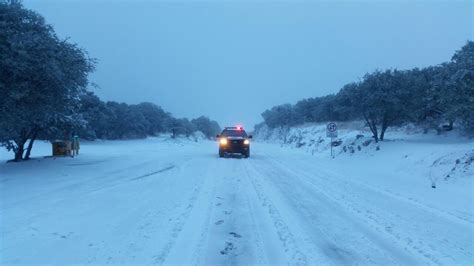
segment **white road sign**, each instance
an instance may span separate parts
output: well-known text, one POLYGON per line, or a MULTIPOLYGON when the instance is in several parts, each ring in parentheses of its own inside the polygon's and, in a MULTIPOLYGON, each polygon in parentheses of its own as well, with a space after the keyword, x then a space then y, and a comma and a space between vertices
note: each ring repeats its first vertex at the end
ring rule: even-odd
POLYGON ((327 133, 327 137, 329 137, 333 138, 337 137, 338 133, 337 135, 337 124, 333 122, 331 122, 327 124, 326 133, 327 133))

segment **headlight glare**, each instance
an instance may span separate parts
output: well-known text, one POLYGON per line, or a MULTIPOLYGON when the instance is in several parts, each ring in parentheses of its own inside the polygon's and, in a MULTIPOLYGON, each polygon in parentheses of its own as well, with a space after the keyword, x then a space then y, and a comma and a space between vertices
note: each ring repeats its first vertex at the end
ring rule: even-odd
POLYGON ((226 138, 221 138, 220 141, 220 145, 227 145, 228 142, 226 138))

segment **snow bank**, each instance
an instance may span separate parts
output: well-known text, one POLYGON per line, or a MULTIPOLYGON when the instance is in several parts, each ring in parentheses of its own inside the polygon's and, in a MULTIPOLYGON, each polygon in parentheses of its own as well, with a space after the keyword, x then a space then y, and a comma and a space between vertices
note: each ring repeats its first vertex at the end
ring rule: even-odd
MULTIPOLYGON (((358 121, 354 122, 338 123, 338 130, 337 147, 333 147, 338 158, 352 158, 352 161, 358 161, 362 164, 366 164, 362 160, 371 160, 373 164, 383 164, 389 172, 392 167, 410 167, 414 171, 421 171, 420 175, 427 177, 434 183, 441 181, 451 182, 455 178, 474 177, 474 140, 467 139, 456 132, 450 132, 440 135, 430 133, 424 134, 422 129, 411 125, 389 129, 386 134, 386 138, 383 142, 375 143, 370 130, 365 127, 363 122, 358 121), (386 166, 385 161, 389 161, 391 166, 386 166)), ((324 157, 330 157, 330 138, 326 137, 326 124, 305 124, 305 125, 289 128, 281 128, 271 129, 265 126, 257 130, 254 135, 256 141, 280 144, 283 147, 288 147, 303 150, 315 156, 324 157)))
MULTIPOLYGON (((88 150, 87 147, 97 147, 95 146, 111 147, 112 150, 115 145, 121 146, 119 144, 134 143, 135 146, 137 142, 138 143, 143 143, 143 145, 151 145, 151 143, 159 143, 165 146, 174 145, 194 145, 202 142, 208 140, 203 133, 198 130, 188 137, 180 136, 173 138, 168 134, 162 134, 158 136, 154 137, 148 137, 147 139, 139 140, 105 140, 85 141, 81 141, 81 150, 88 150)), ((50 142, 46 141, 36 141, 32 150, 32 158, 38 157, 51 156, 52 154, 52 148, 50 142)), ((13 152, 9 151, 2 147, 0 147, 0 163, 3 163, 9 160, 13 159, 13 152)))

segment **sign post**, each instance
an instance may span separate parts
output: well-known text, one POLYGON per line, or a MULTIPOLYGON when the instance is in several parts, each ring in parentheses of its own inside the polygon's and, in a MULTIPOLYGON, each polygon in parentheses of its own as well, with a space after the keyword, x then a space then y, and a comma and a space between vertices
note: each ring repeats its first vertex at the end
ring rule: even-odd
POLYGON ((335 156, 333 149, 333 141, 335 137, 336 139, 338 135, 337 130, 337 124, 333 122, 329 122, 327 125, 326 130, 326 135, 331 138, 331 144, 330 142, 331 148, 331 158, 334 158, 335 156))

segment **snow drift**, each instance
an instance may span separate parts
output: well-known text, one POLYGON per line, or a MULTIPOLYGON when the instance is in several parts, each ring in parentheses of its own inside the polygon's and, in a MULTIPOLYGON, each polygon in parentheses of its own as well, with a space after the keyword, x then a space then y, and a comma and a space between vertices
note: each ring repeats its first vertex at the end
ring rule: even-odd
MULTIPOLYGON (((391 165, 398 165, 398 167, 411 167, 421 171, 423 176, 434 182, 443 181, 450 181, 454 178, 469 178, 474 177, 474 140, 462 136, 457 132, 447 132, 443 134, 425 133, 418 127, 410 125, 396 128, 392 128, 387 131, 387 140, 376 143, 372 137, 370 130, 364 127, 364 122, 344 122, 338 124, 338 136, 335 140, 335 149, 337 157, 349 157, 358 160, 370 158, 377 158, 381 161, 389 161, 391 165)), ((329 156, 330 144, 331 140, 326 135, 326 124, 306 124, 301 126, 272 129, 264 125, 254 132, 255 140, 271 143, 275 143, 285 147, 301 149, 315 156, 329 156)), ((386 166, 388 172, 390 167, 386 166)))

